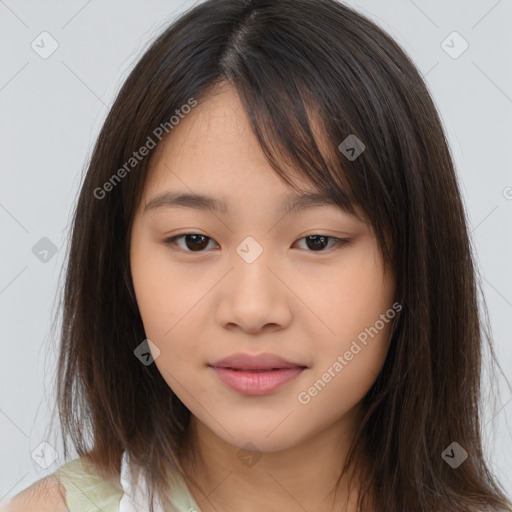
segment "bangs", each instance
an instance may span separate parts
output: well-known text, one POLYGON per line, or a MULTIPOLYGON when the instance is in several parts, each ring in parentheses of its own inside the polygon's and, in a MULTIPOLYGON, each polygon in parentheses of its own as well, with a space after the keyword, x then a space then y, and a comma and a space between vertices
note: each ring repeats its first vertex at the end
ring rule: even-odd
POLYGON ((302 182, 307 183, 328 196, 344 211, 361 218, 362 203, 355 196, 346 171, 342 166, 342 156, 324 122, 325 116, 320 109, 304 92, 304 87, 300 88, 288 80, 287 87, 283 83, 283 88, 288 94, 280 95, 277 102, 276 94, 260 93, 245 84, 240 85, 238 90, 252 129, 270 165, 285 182, 296 190, 302 182))
MULTIPOLYGON (((234 37, 236 44, 229 44, 219 58, 220 75, 200 95, 202 99, 230 88, 236 92, 244 108, 253 132, 268 162, 282 180, 299 193, 305 183, 327 196, 342 210, 367 223, 376 233, 384 260, 392 266, 392 218, 396 213, 393 208, 388 186, 380 173, 375 156, 386 142, 375 143, 374 138, 384 131, 376 123, 368 128, 370 118, 376 119, 386 117, 381 113, 372 113, 361 108, 361 103, 350 98, 368 96, 372 84, 355 84, 364 80, 354 78, 354 71, 341 69, 326 71, 332 62, 307 59, 301 53, 308 51, 290 34, 286 43, 273 41, 272 29, 265 26, 265 38, 261 39, 242 24, 234 37), (341 151, 343 144, 354 140, 361 144, 355 158, 349 158, 341 151)), ((393 138, 393 128, 388 127, 388 131, 393 138)))

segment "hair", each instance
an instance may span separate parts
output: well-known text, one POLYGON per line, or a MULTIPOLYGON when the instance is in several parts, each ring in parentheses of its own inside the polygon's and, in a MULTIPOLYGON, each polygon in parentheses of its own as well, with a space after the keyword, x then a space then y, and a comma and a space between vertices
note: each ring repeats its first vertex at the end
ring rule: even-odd
POLYGON ((129 255, 131 229, 152 159, 150 154, 128 171, 125 163, 163 127, 173 143, 169 119, 193 98, 204 102, 219 86, 228 85, 239 95, 253 131, 268 162, 283 181, 295 188, 290 172, 328 194, 344 209, 360 208, 373 228, 386 264, 396 272, 396 301, 403 305, 393 329, 388 354, 379 375, 362 401, 363 420, 339 475, 360 465, 364 484, 358 491, 359 510, 454 512, 510 507, 506 494, 486 463, 482 447, 481 386, 485 325, 477 300, 477 274, 465 212, 450 152, 437 110, 418 69, 397 43, 372 21, 336 0, 207 0, 180 14, 147 48, 121 87, 97 138, 75 208, 65 277, 57 377, 57 401, 66 458, 70 442, 80 456, 88 457, 104 475, 119 472, 122 453, 127 449, 134 464, 143 469, 150 495, 164 499, 172 473, 193 479, 184 469, 190 412, 169 387, 154 364, 144 366, 134 355, 134 350, 146 338, 131 279, 129 255), (455 470, 440 455, 453 442, 459 443, 470 456, 455 470), (351 134, 364 143, 364 151, 355 159, 347 158, 338 147, 351 134))

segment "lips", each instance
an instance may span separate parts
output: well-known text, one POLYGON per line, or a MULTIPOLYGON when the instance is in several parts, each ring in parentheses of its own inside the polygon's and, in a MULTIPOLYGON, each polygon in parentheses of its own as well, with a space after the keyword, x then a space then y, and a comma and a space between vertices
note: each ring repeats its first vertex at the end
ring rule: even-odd
POLYGON ((215 368, 223 368, 241 371, 255 371, 253 372, 266 371, 294 368, 308 368, 304 364, 287 360, 275 354, 267 353, 252 355, 244 353, 238 353, 225 358, 209 365, 215 368))
POLYGON ((300 363, 289 361, 277 355, 268 353, 253 356, 249 354, 240 353, 228 357, 209 365, 220 380, 232 390, 240 394, 253 396, 270 394, 288 382, 294 380, 308 367, 300 363))

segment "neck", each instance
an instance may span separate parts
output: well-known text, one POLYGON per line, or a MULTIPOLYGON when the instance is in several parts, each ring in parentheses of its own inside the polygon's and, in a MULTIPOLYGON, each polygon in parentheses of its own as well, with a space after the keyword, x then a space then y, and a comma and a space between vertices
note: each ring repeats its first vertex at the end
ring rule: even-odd
POLYGON ((354 486, 349 488, 349 472, 341 475, 342 468, 347 456, 359 418, 359 410, 353 409, 336 422, 293 446, 282 450, 261 452, 254 447, 244 445, 241 449, 226 442, 195 417, 191 417, 188 455, 184 464, 186 470, 192 477, 189 481, 189 488, 202 512, 220 511, 259 512, 277 510, 292 512, 339 510, 349 512, 356 511, 358 480, 354 475, 354 486))

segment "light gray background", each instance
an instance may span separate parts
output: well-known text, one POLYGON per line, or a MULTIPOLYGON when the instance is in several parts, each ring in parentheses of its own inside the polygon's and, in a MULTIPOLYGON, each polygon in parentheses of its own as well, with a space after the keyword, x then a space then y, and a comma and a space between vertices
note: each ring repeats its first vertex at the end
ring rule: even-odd
MULTIPOLYGON (((0 154, 0 217, 2 240, 0 275, 0 305, 2 313, 0 373, 0 500, 4 501, 63 464, 58 439, 44 437, 52 403, 57 340, 50 331, 54 300, 65 255, 68 223, 93 142, 120 85, 149 42, 180 12, 194 4, 189 1, 125 1, 101 0, 45 1, 0 0, 1 63, 0 68, 0 123, 2 147, 0 154), (30 455, 45 440, 55 447, 59 457, 46 469, 41 468, 30 455), (58 42, 58 49, 45 60, 31 48, 31 44, 45 30, 58 42), (45 263, 34 255, 31 248, 46 236, 59 251, 45 263)), ((499 360, 509 380, 512 375, 512 271, 512 242, 510 232, 512 216, 512 70, 512 0, 451 1, 403 0, 386 1, 366 0, 346 2, 375 20, 403 46, 423 73, 442 117, 458 171, 467 208, 499 360), (443 41, 455 30, 470 44, 467 50, 454 60, 442 47, 443 41)), ((496 405, 488 407, 484 420, 486 449, 492 465, 510 493, 512 489, 512 444, 510 424, 512 417, 512 393, 499 374, 500 393, 496 405)), ((445 44, 457 51, 462 43, 451 36, 445 44)))

